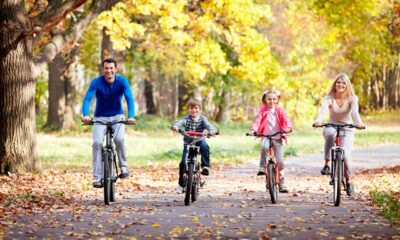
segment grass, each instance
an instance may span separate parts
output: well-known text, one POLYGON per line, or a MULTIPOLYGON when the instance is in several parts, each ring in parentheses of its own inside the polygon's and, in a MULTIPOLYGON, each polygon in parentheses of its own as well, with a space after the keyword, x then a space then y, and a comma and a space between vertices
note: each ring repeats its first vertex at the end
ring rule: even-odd
MULTIPOLYGON (((183 144, 181 135, 172 133, 169 129, 172 122, 166 118, 140 117, 136 126, 128 127, 126 140, 128 161, 130 165, 143 167, 171 163, 176 163, 180 161, 183 144)), ((40 160, 44 168, 69 169, 91 167, 91 127, 79 125, 78 130, 72 132, 54 133, 43 132, 38 134, 38 141, 40 160)), ((257 159, 260 145, 259 140, 252 137, 246 137, 245 135, 251 122, 245 123, 235 123, 217 124, 222 135, 207 140, 211 149, 211 155, 213 163, 221 163, 230 164, 239 163, 249 159, 257 159)), ((356 136, 355 147, 364 147, 378 144, 391 143, 400 143, 400 123, 399 114, 380 114, 366 117, 367 131, 357 131, 356 136)), ((322 151, 323 147, 322 129, 314 129, 304 124, 298 124, 303 127, 295 127, 293 132, 288 139, 288 145, 285 145, 285 156, 295 155, 299 156, 322 151)))
POLYGON ((400 222, 400 200, 399 195, 398 195, 391 193, 379 191, 376 188, 370 191, 370 196, 372 197, 373 201, 381 210, 381 215, 386 218, 393 221, 398 222, 400 222))

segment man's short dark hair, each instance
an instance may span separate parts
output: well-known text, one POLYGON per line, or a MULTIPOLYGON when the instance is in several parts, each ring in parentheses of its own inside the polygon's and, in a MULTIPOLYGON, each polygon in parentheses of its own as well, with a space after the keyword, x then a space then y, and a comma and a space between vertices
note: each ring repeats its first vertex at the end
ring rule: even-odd
POLYGON ((107 58, 103 60, 102 63, 102 67, 104 67, 104 63, 114 63, 116 69, 117 67, 117 63, 115 59, 111 58, 107 58))

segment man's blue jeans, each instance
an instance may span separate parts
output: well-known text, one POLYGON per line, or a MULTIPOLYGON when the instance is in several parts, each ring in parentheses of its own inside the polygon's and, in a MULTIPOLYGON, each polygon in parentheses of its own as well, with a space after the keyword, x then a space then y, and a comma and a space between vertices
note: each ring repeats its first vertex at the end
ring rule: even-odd
MULTIPOLYGON (((200 147, 201 159, 201 167, 210 167, 210 150, 208 145, 206 141, 204 139, 200 141, 195 144, 200 147)), ((188 147, 188 143, 185 143, 184 145, 181 162, 180 161, 179 168, 179 185, 183 187, 185 186, 185 181, 183 177, 185 172, 186 159, 185 159, 188 152, 187 145, 188 147)))

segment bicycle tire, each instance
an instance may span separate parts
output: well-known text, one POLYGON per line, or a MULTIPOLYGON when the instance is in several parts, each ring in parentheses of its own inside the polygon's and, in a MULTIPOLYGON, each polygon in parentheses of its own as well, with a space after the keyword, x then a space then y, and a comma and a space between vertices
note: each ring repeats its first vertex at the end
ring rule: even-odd
POLYGON ((337 151, 336 154, 334 165, 333 187, 333 191, 334 203, 335 207, 340 205, 341 197, 341 186, 343 177, 342 174, 343 171, 342 170, 343 165, 342 160, 343 162, 343 156, 341 151, 337 151))
POLYGON ((198 175, 197 174, 196 172, 196 179, 193 184, 192 188, 192 192, 191 197, 192 202, 197 201, 199 193, 200 183, 200 179, 198 175))
POLYGON ((115 202, 115 190, 116 172, 116 163, 115 154, 113 153, 109 155, 110 168, 110 177, 111 181, 110 186, 110 202, 115 202))
POLYGON ((103 166, 103 176, 104 194, 104 203, 107 205, 109 205, 110 201, 110 196, 111 196, 110 192, 111 190, 110 171, 109 161, 108 161, 110 153, 108 151, 104 151, 103 166))
POLYGON ((188 163, 188 176, 186 184, 186 189, 184 202, 186 206, 190 205, 191 195, 193 182, 194 164, 192 163, 188 163))
POLYGON ((276 169, 274 164, 270 163, 268 163, 267 166, 267 177, 269 187, 268 189, 270 194, 271 200, 271 201, 274 205, 277 201, 278 197, 278 190, 276 182, 276 169))

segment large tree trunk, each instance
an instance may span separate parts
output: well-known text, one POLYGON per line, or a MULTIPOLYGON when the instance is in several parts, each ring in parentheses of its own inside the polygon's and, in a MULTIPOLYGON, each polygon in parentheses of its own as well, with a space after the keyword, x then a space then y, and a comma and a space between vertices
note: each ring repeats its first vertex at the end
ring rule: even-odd
POLYGON ((24 1, 20 0, 2 0, 0 3, 0 73, 0 145, 0 173, 14 172, 18 170, 25 170, 30 171, 38 169, 36 146, 35 119, 35 79, 33 79, 31 74, 32 54, 32 43, 30 38, 24 35, 30 28, 30 23, 25 8, 24 1))
POLYGON ((157 110, 155 104, 153 96, 153 87, 152 83, 148 80, 144 80, 144 93, 146 101, 146 105, 147 113, 148 114, 154 115, 157 114, 157 110))
POLYGON ((52 129, 57 130, 62 129, 71 130, 77 128, 74 120, 75 116, 76 93, 77 77, 76 72, 77 68, 79 47, 74 47, 69 54, 59 53, 53 61, 49 65, 49 100, 47 124, 46 125, 52 129))

